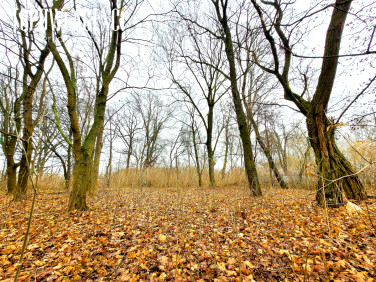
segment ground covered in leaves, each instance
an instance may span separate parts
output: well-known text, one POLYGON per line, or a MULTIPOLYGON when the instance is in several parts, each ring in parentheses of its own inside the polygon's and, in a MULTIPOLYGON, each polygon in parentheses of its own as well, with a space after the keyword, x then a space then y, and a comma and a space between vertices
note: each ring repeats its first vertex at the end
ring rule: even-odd
MULTIPOLYGON (((313 191, 295 190, 284 191, 278 190, 267 191, 262 199, 251 198, 246 188, 186 189, 162 189, 145 188, 129 190, 98 191, 96 195, 89 197, 90 212, 66 212, 68 194, 42 194, 38 195, 29 239, 19 280, 48 281, 94 280, 99 281, 157 281, 172 280, 183 281, 214 280, 221 281, 320 280, 374 281, 376 274, 376 239, 375 235, 376 205, 374 200, 359 204, 364 209, 359 212, 343 207, 328 210, 315 206, 313 191)), ((16 203, 11 202, 11 197, 2 195, 0 201, 0 280, 11 279, 14 275, 25 232, 30 202, 16 203)))

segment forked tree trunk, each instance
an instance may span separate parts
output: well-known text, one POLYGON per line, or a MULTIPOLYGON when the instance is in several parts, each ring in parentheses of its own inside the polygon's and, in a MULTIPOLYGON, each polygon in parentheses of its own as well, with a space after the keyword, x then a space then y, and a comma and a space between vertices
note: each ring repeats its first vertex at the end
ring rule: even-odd
POLYGON ((314 151, 316 161, 318 168, 318 188, 316 196, 316 200, 319 205, 323 205, 336 206, 344 202, 344 195, 347 199, 362 200, 367 198, 364 187, 355 171, 349 162, 337 147, 334 135, 335 131, 335 127, 329 127, 330 123, 321 107, 317 107, 316 112, 312 111, 307 114, 307 126, 311 145, 314 151))

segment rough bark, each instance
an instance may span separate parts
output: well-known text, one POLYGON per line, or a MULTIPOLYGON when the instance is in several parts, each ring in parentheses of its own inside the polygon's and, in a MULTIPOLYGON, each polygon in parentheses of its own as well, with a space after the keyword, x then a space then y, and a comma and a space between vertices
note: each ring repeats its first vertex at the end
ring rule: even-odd
POLYGON ((92 188, 95 189, 96 189, 98 182, 99 171, 100 161, 101 154, 103 145, 103 138, 104 124, 102 123, 99 130, 96 141, 94 156, 94 166, 93 181, 92 188))
POLYGON ((70 193, 68 208, 69 211, 76 210, 84 211, 88 210, 88 206, 86 202, 86 196, 87 192, 91 189, 92 184, 93 170, 93 166, 92 157, 88 154, 84 154, 84 157, 76 161, 74 166, 73 181, 72 189, 70 193))
POLYGON ((12 155, 6 155, 6 160, 7 168, 6 166, 7 185, 7 194, 10 195, 14 193, 16 189, 17 181, 17 173, 18 163, 17 165, 14 161, 13 153, 12 155))
POLYGON ((232 98, 235 109, 237 123, 242 143, 244 163, 250 190, 252 196, 262 196, 262 193, 259 182, 256 167, 254 160, 253 151, 251 142, 249 129, 247 123, 246 116, 244 112, 242 102, 237 83, 237 73, 235 65, 235 60, 234 51, 231 32, 228 24, 227 11, 227 5, 222 4, 221 8, 218 1, 213 1, 216 11, 218 19, 223 29, 222 39, 225 46, 225 51, 229 66, 232 98))

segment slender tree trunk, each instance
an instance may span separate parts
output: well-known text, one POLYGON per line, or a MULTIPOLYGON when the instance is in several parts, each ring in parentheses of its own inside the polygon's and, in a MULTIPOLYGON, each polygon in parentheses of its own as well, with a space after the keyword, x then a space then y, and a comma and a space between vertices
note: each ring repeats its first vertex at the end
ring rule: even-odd
POLYGON ((132 156, 133 148, 133 138, 130 138, 129 143, 127 154, 126 163, 126 170, 129 170, 130 166, 131 154, 132 156))
POLYGON ((256 135, 256 138, 262 149, 262 150, 267 158, 268 163, 269 167, 274 174, 279 184, 282 189, 288 189, 287 185, 283 179, 281 174, 276 166, 269 149, 265 144, 261 137, 258 127, 258 126, 253 117, 253 113, 251 111, 248 116, 256 135))
MULTIPOLYGON (((112 146, 113 148, 112 136, 110 139, 109 154, 110 152, 108 162, 106 169, 106 184, 107 188, 110 188, 111 183, 112 169, 112 146)), ((128 166, 127 170, 129 168, 128 166)))
POLYGON ((207 143, 206 141, 208 156, 208 163, 209 173, 210 187, 214 187, 215 185, 215 174, 214 169, 215 163, 214 158, 214 154, 212 146, 212 142, 213 124, 214 105, 213 103, 209 103, 209 107, 207 123, 207 143))
MULTIPOLYGON (((70 187, 71 182, 72 168, 72 150, 71 146, 68 145, 67 154, 67 163, 66 168, 65 183, 65 187, 68 192, 70 187)), ((72 132, 70 129, 70 135, 69 140, 72 140, 72 132)))
POLYGON ((299 171, 299 175, 298 176, 299 182, 302 182, 303 172, 304 174, 305 167, 309 154, 310 149, 310 145, 309 144, 304 154, 303 161, 301 167, 299 171))
POLYGON ((198 150, 196 139, 196 137, 193 125, 192 124, 192 128, 193 144, 194 149, 195 163, 196 170, 198 177, 198 183, 199 187, 202 187, 202 173, 200 165, 198 150))
POLYGON ((227 162, 229 149, 229 132, 228 125, 227 123, 225 130, 225 150, 224 161, 223 166, 221 171, 222 179, 224 179, 225 178, 227 162))
POLYGON ((226 35, 224 39, 225 43, 225 50, 226 54, 229 64, 232 96, 239 130, 242 143, 243 150, 244 156, 244 164, 251 193, 251 195, 256 196, 262 196, 262 193, 259 182, 255 163, 253 153, 249 129, 247 123, 246 117, 243 109, 242 102, 238 88, 237 81, 237 77, 235 63, 234 53, 230 30, 227 24, 222 24, 223 28, 226 35))

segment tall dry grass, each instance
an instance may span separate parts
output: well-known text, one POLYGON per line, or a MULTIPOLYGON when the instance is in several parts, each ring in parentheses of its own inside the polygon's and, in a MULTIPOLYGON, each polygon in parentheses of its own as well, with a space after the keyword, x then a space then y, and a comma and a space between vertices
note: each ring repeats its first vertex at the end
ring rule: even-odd
MULTIPOLYGON (((132 169, 126 170, 122 170, 113 174, 110 179, 110 185, 108 185, 108 178, 105 176, 100 176, 98 181, 97 190, 143 188, 198 188, 198 177, 195 168, 187 167, 178 170, 174 168, 171 169, 167 168, 156 167, 143 170, 132 169)), ((221 171, 216 171, 215 175, 216 183, 216 187, 247 187, 247 179, 244 169, 240 168, 236 168, 222 176, 221 171)), ((68 192, 63 176, 55 174, 44 174, 38 178, 38 193, 63 193, 68 192)), ((288 178, 288 182, 289 188, 306 189, 314 190, 317 182, 317 177, 313 177, 309 176, 305 173, 300 181, 296 173, 291 173, 288 178)), ((279 188, 274 176, 270 177, 270 173, 268 167, 258 167, 259 179, 262 189, 266 190, 273 187, 279 188)), ((375 167, 372 166, 360 174, 361 178, 371 195, 376 195, 376 186, 375 167)), ((202 177, 202 188, 209 187, 209 177, 208 172, 204 170, 202 177)), ((0 183, 0 191, 6 194, 6 179, 2 177, 0 183)))
MULTIPOLYGON (((198 176, 194 167, 186 167, 178 170, 174 168, 170 169, 157 167, 144 170, 131 169, 127 170, 122 170, 112 175, 110 181, 110 186, 106 180, 106 177, 102 177, 98 183, 99 189, 108 189, 131 188, 144 187, 167 188, 171 187, 194 188, 198 187, 198 176)), ((216 187, 240 187, 247 186, 247 179, 244 169, 240 168, 236 168, 231 171, 227 172, 223 175, 219 170, 215 172, 216 187)), ((288 182, 292 188, 303 188, 310 189, 314 187, 315 179, 304 175, 301 182, 296 176, 291 176, 288 178, 288 182)), ((266 188, 273 185, 278 186, 276 180, 270 180, 269 168, 259 168, 259 178, 262 188, 266 188)), ((209 178, 208 171, 204 170, 202 176, 202 187, 209 187, 209 178)))

